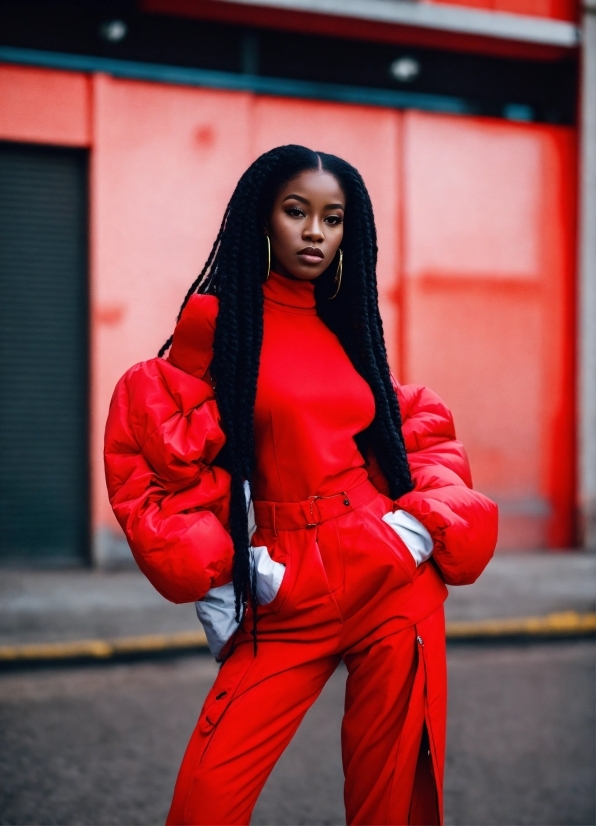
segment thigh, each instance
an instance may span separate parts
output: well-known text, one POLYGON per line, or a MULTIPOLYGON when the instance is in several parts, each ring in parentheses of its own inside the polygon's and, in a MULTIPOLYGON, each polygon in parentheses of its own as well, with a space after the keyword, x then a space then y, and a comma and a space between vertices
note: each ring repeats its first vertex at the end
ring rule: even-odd
POLYGON ((306 712, 319 695, 325 683, 338 665, 338 657, 327 657, 275 672, 275 659, 265 644, 254 659, 251 651, 237 651, 223 667, 206 701, 186 751, 179 774, 167 824, 248 824, 258 796, 278 758, 290 741, 306 712), (234 661, 238 653, 246 662, 234 661))

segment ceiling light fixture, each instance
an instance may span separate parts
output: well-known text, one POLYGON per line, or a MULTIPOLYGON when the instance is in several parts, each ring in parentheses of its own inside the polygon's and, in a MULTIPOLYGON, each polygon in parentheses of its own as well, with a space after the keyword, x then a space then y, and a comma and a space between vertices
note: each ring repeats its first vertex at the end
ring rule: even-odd
POLYGON ((414 80, 420 74, 421 68, 419 61, 411 56, 404 56, 393 61, 390 66, 390 72, 393 78, 400 82, 408 83, 414 80))
POLYGON ((128 31, 128 27, 125 21, 118 19, 102 22, 99 32, 101 37, 108 42, 115 43, 122 41, 126 36, 128 31))

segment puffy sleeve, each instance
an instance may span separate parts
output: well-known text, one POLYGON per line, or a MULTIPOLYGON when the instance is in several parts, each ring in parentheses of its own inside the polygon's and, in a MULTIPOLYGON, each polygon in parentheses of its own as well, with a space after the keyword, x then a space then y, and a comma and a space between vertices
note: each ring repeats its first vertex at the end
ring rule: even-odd
POLYGON ((457 439, 451 413, 439 397, 428 388, 416 386, 401 386, 398 390, 405 443, 415 489, 396 501, 396 506, 406 511, 419 520, 431 534, 434 544, 433 557, 447 584, 461 585, 473 583, 483 571, 493 554, 496 545, 498 516, 497 506, 483 494, 473 490, 469 462, 463 446, 457 439))
POLYGON ((233 552, 232 541, 227 529, 229 508, 229 474, 214 462, 225 441, 213 392, 208 376, 218 299, 210 296, 192 296, 176 329, 169 359, 155 358, 132 367, 117 384, 111 403, 105 434, 105 466, 109 497, 116 516, 125 534, 138 565, 161 594, 175 603, 195 601, 203 597, 209 589, 230 581, 233 552))

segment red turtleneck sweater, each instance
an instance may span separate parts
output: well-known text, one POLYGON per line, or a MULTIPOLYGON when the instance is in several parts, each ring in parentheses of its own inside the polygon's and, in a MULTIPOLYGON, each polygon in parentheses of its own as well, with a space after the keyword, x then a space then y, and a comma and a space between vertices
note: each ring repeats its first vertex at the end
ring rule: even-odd
POLYGON ((253 485, 253 495, 256 500, 281 501, 301 501, 312 495, 327 495, 352 488, 367 478, 364 462, 353 437, 369 426, 374 417, 375 403, 370 387, 356 371, 336 337, 316 314, 313 283, 289 279, 272 272, 264 285, 264 331, 255 408, 255 435, 257 467, 253 485))

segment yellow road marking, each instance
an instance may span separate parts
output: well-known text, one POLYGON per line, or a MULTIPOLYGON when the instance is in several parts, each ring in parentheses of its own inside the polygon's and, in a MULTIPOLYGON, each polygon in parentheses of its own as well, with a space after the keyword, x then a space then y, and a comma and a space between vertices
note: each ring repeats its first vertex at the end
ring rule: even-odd
POLYGON ((465 638, 479 638, 507 636, 537 636, 587 634, 596 632, 596 612, 586 613, 581 614, 574 611, 566 611, 540 616, 514 618, 492 619, 469 621, 455 621, 447 623, 447 635, 448 639, 465 638))
MULTIPOLYGON (((0 662, 37 661, 85 658, 106 659, 119 655, 163 652, 207 647, 206 636, 202 630, 173 633, 126 637, 105 640, 95 639, 60 642, 0 646, 0 662)), ((596 612, 582 613, 567 611, 540 616, 466 621, 454 621, 447 623, 447 639, 476 639, 521 636, 532 637, 585 635, 596 633, 596 612)))
POLYGON ((70 659, 87 657, 105 659, 121 654, 181 650, 207 646, 205 633, 201 630, 171 634, 161 634, 119 638, 107 640, 96 639, 8 646, 0 646, 0 661, 70 659))

